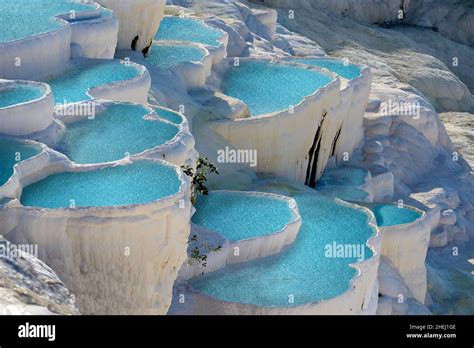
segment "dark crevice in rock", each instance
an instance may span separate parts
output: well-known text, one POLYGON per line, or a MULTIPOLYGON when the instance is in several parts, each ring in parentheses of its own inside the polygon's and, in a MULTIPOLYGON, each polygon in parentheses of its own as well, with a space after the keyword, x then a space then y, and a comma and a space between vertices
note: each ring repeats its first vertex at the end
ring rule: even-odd
POLYGON ((322 134, 322 125, 326 116, 327 116, 327 112, 324 112, 322 116, 315 135, 313 143, 309 151, 309 160, 306 175, 305 185, 313 188, 316 187, 317 166, 318 162, 320 148, 321 144, 322 134))
POLYGON ((139 38, 138 34, 132 41, 131 45, 131 49, 134 51, 136 51, 136 48, 139 38))
POLYGON ((142 50, 142 53, 145 58, 147 58, 149 54, 149 51, 153 43, 153 40, 150 40, 149 44, 142 50))
POLYGON ((343 125, 341 125, 341 126, 337 133, 336 134, 335 138, 332 144, 331 152, 331 156, 334 156, 336 151, 338 141, 340 137, 342 130, 343 125))

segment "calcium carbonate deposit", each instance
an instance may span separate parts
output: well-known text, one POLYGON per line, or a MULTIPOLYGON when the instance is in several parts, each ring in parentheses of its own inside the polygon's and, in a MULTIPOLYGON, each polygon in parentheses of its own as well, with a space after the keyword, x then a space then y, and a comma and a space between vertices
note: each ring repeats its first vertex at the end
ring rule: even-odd
POLYGON ((473 57, 472 7, 458 1, 294 0, 94 0, 2 0, 0 8, 0 244, 19 255, 0 260, 0 314, 240 315, 317 314, 345 315, 474 314, 472 243, 474 235, 474 190, 472 169, 473 57), (19 250, 21 245, 35 246, 30 250, 19 250))

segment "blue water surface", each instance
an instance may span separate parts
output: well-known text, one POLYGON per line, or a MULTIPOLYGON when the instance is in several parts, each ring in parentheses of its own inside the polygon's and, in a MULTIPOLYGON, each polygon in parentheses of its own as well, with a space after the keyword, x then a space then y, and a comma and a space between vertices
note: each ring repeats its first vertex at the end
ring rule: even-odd
POLYGON ((120 61, 116 60, 101 60, 89 59, 87 60, 79 60, 74 62, 71 68, 61 75, 52 79, 44 81, 50 85, 53 92, 56 103, 72 103, 91 99, 86 93, 91 88, 121 81, 131 80, 140 75, 141 71, 132 65, 127 65, 120 61))
POLYGON ((68 125, 65 133, 58 146, 58 150, 66 154, 72 161, 82 164, 108 162, 118 160, 130 155, 138 154, 146 150, 151 149, 173 139, 179 130, 177 126, 161 121, 143 119, 151 112, 143 106, 130 104, 114 104, 92 119, 88 119, 68 125))
POLYGON ((95 9, 95 6, 82 4, 77 1, 69 0, 2 0, 0 3, 0 43, 21 39, 31 36, 52 31, 57 29, 63 24, 59 21, 55 20, 55 16, 61 14, 66 14, 72 11, 78 13, 95 9))
POLYGON ((40 98, 46 93, 45 88, 38 86, 32 86, 24 85, 14 84, 7 87, 0 89, 0 108, 12 106, 18 104, 32 101, 40 98))
POLYGON ((151 64, 163 70, 175 67, 183 63, 190 62, 199 62, 203 60, 206 54, 205 51, 197 47, 185 45, 171 45, 153 44, 152 48, 147 59, 151 64))
POLYGON ((223 93, 230 96, 241 100, 248 105, 250 111, 253 116, 284 110, 297 105, 307 96, 311 95, 318 89, 327 85, 332 81, 331 77, 319 72, 311 70, 283 64, 276 64, 266 61, 247 61, 240 63, 239 67, 232 67, 225 75, 223 79, 222 86, 223 93))
POLYGON ((220 42, 219 40, 223 34, 220 30, 209 26, 200 20, 173 16, 165 16, 160 24, 160 27, 155 37, 156 40, 168 40, 199 43, 210 46, 219 46, 220 42))
POLYGON ((164 108, 159 107, 155 107, 157 108, 154 108, 155 113, 161 118, 178 125, 182 123, 184 121, 182 116, 178 113, 164 108))
POLYGON ((373 254, 365 244, 374 232, 368 225, 369 216, 365 212, 337 203, 334 199, 312 192, 289 189, 297 202, 302 220, 302 225, 295 243, 287 250, 277 255, 227 267, 221 270, 191 279, 189 283, 194 289, 220 300, 271 307, 269 306, 289 307, 311 303, 340 295, 348 289, 351 280, 358 272, 349 266, 350 263, 357 262, 358 258, 350 257, 343 258, 327 257, 326 248, 334 243, 340 244, 359 245, 365 260, 373 254))
POLYGON ((309 65, 317 67, 325 68, 332 72, 333 72, 347 79, 351 80, 356 78, 361 75, 361 69, 357 65, 351 64, 346 65, 343 61, 332 59, 292 59, 291 61, 298 63, 309 65))
POLYGON ((147 162, 137 162, 131 165, 111 167, 95 171, 72 173, 63 173, 52 175, 38 182, 24 188, 21 199, 22 205, 45 208, 70 208, 72 201, 76 207, 96 207, 144 204, 152 202, 174 194, 178 191, 181 183, 174 169, 162 164, 147 162))
POLYGON ((375 204, 373 205, 369 205, 369 208, 373 211, 377 221, 378 227, 383 227, 406 224, 413 222, 418 219, 422 215, 420 213, 414 210, 401 207, 395 204, 375 204))
POLYGON ((280 231, 287 224, 292 221, 293 216, 292 211, 287 202, 266 196, 251 195, 231 192, 210 192, 209 196, 200 196, 197 202, 196 207, 197 211, 193 217, 193 222, 208 229, 219 233, 228 240, 233 241, 243 240, 261 236, 269 235, 280 231))

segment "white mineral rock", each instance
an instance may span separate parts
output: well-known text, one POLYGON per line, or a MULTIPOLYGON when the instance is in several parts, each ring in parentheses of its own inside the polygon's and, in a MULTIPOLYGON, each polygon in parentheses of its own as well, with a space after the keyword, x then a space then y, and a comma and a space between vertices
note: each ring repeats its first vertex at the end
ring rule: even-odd
POLYGON ((165 0, 98 0, 97 2, 106 7, 112 10, 119 21, 118 46, 119 49, 141 51, 150 46, 159 28, 159 26, 164 14, 165 0))

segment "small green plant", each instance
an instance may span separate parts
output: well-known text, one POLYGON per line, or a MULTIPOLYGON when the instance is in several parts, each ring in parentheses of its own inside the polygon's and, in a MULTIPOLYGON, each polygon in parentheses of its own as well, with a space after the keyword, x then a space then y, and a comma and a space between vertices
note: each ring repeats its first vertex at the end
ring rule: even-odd
POLYGON ((200 194, 204 195, 208 195, 209 191, 206 185, 208 178, 206 177, 210 174, 219 174, 217 167, 206 158, 202 157, 199 157, 196 162, 196 170, 191 166, 186 165, 181 167, 184 173, 191 178, 191 201, 193 205, 196 203, 197 197, 200 194))
MULTIPOLYGON (((191 178, 191 203, 195 205, 198 195, 209 195, 209 190, 206 185, 208 178, 206 177, 210 174, 219 174, 217 167, 206 158, 202 157, 199 157, 196 162, 196 170, 191 166, 183 166, 181 167, 184 173, 191 178)), ((197 235, 193 235, 189 240, 189 244, 194 244, 190 252, 188 263, 192 265, 197 263, 205 267, 207 267, 208 253, 213 252, 217 252, 221 250, 223 246, 211 247, 207 243, 198 241, 197 235)))
POLYGON ((204 267, 207 267, 207 262, 208 256, 206 255, 210 252, 217 252, 221 250, 222 246, 220 245, 216 247, 210 247, 207 243, 198 241, 197 235, 193 235, 188 242, 189 244, 193 243, 197 244, 201 244, 201 248, 196 245, 192 248, 189 256, 188 263, 192 265, 196 264, 200 264, 204 267))

